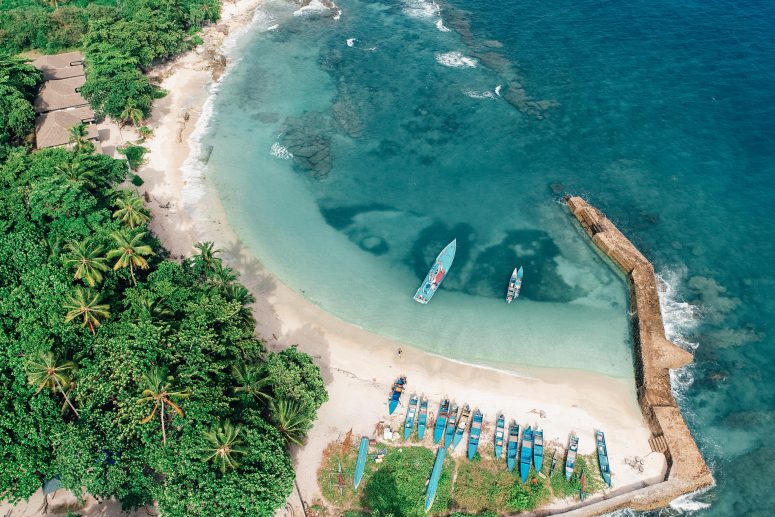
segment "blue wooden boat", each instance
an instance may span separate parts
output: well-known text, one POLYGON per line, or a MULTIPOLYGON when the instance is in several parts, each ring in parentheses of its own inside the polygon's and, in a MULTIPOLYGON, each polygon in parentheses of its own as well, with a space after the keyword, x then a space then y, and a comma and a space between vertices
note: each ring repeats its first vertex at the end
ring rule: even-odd
POLYGON ((610 467, 605 440, 604 433, 601 431, 596 431, 597 451, 601 475, 608 486, 611 487, 611 476, 610 467))
POLYGON ((578 436, 572 435, 571 434, 565 464, 565 474, 566 480, 570 480, 574 470, 578 449, 578 443, 579 439, 578 436))
POLYGON ((519 443, 519 425, 513 421, 512 421, 509 427, 509 432, 507 448, 507 464, 509 471, 513 471, 516 465, 516 460, 519 443))
POLYGON ((539 429, 535 429, 533 436, 533 461, 536 471, 536 472, 540 472, 542 467, 543 457, 543 431, 539 429))
POLYGON ((425 278, 414 296, 414 300, 422 304, 427 304, 432 298, 439 286, 446 276, 454 260, 456 249, 456 239, 451 242, 440 252, 425 278))
POLYGON ((452 404, 449 414, 445 432, 444 441, 444 448, 448 447, 452 444, 456 428, 458 413, 458 405, 452 404))
POLYGON ((391 393, 389 401, 389 414, 392 415, 399 403, 400 398, 404 390, 406 383, 406 377, 401 376, 394 382, 391 393))
POLYGON ((533 459, 532 448, 533 450, 533 433, 532 428, 529 426, 523 433, 520 458, 520 474, 522 483, 528 482, 527 481, 533 459))
POLYGON ((461 441, 465 432, 468 422, 469 418, 471 414, 469 406, 466 404, 463 408, 460 415, 458 419, 458 423, 456 427, 455 432, 453 439, 452 448, 456 448, 461 441))
POLYGON ((441 401, 439 413, 437 417, 435 422, 434 433, 434 444, 438 444, 444 437, 445 432, 448 418, 449 414, 449 408, 450 404, 448 398, 441 401))
POLYGON ((437 454, 428 484, 425 505, 425 512, 427 513, 433 505, 441 474, 446 451, 445 447, 439 447, 437 453, 437 454))
POLYGON ((469 437, 468 450, 468 458, 469 460, 473 459, 477 451, 478 446, 481 433, 481 429, 483 420, 483 415, 479 409, 477 409, 473 416, 469 437))
POLYGON ((519 269, 515 268, 510 279, 507 291, 507 302, 510 303, 516 298, 518 298, 520 293, 522 283, 523 271, 522 265, 518 268, 519 269))
POLYGON ((428 405, 428 401, 426 397, 421 397, 419 406, 418 419, 418 439, 421 440, 423 439, 426 428, 427 423, 428 405))
POLYGON ((414 425, 417 413, 418 398, 416 395, 412 395, 410 398, 409 406, 406 417, 404 429, 404 439, 407 440, 411 435, 414 425))
POLYGON ((367 437, 362 437, 361 440, 359 451, 356 463, 354 477, 354 486, 357 491, 359 485, 362 479, 368 454, 368 450, 369 440, 367 437))
POLYGON ((500 458, 502 454, 504 444, 505 432, 505 419, 503 414, 500 414, 497 419, 496 423, 494 451, 496 459, 500 458))

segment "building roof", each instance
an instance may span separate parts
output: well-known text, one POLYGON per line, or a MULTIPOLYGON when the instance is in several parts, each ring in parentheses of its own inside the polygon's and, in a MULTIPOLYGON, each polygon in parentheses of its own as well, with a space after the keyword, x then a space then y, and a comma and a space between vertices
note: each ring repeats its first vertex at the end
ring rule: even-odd
POLYGON ((86 100, 82 97, 78 91, 85 83, 85 76, 78 76, 74 77, 48 81, 43 84, 34 102, 35 111, 39 113, 68 108, 82 106, 87 104, 86 100))
POLYGON ((79 52, 69 52, 67 53, 41 56, 33 61, 34 66, 43 72, 43 81, 69 78, 84 75, 84 69, 83 64, 84 56, 79 52))
MULTIPOLYGON (((38 116, 35 123, 36 129, 36 145, 38 149, 42 148, 66 145, 69 141, 69 129, 82 122, 87 122, 93 120, 94 116, 94 112, 88 107, 80 107, 44 113, 38 116)), ((87 139, 98 139, 98 129, 92 124, 87 124, 87 139)))

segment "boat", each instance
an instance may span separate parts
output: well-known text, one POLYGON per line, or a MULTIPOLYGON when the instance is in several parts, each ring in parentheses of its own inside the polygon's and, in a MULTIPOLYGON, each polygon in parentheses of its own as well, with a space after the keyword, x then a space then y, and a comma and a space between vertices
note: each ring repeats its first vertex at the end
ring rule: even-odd
POLYGON ((476 454, 479 442, 483 420, 483 415, 478 408, 474 413, 469 436, 468 449, 468 458, 469 460, 473 459, 476 454))
POLYGON ((574 470, 575 464, 578 448, 578 443, 579 439, 578 436, 572 435, 570 436, 569 447, 567 453, 565 465, 565 474, 566 480, 570 480, 574 470))
POLYGON ((466 404, 463 408, 459 417, 455 432, 453 439, 452 448, 455 449, 462 439, 468 424, 468 421, 471 414, 469 406, 466 404))
POLYGON ((428 406, 428 402, 427 398, 421 397, 419 406, 418 421, 418 439, 422 440, 424 436, 427 423, 428 406))
POLYGON ((437 444, 443 439, 449 414, 449 399, 445 399, 441 401, 439 413, 436 419, 434 429, 434 444, 437 444))
POLYGON ((540 472, 542 468, 543 456, 543 431, 539 429, 535 429, 533 436, 533 461, 536 472, 540 472))
POLYGON ((604 433, 601 431, 596 431, 597 451, 601 475, 608 486, 611 487, 611 476, 610 467, 604 433))
POLYGON ((404 429, 404 439, 407 440, 411 435, 414 425, 417 413, 418 398, 415 394, 410 397, 409 407, 407 413, 404 429))
POLYGON ((368 453, 369 438, 362 436, 359 450, 355 468, 354 479, 354 486, 356 490, 357 490, 363 476, 368 453))
POLYGON ((495 436, 495 445, 494 450, 496 459, 500 458, 502 454, 504 442, 504 437, 505 419, 502 414, 497 417, 495 436))
POLYGON ((550 468, 549 479, 553 474, 553 472, 555 469, 556 464, 557 460, 557 452, 558 448, 554 448, 553 453, 552 460, 550 468))
POLYGON ((389 414, 392 415, 398 405, 401 396, 403 392, 404 388, 406 384, 406 377, 401 376, 394 382, 391 393, 389 401, 389 414))
POLYGON ((532 428, 529 426, 523 433, 520 458, 520 474, 522 483, 528 482, 527 481, 533 459, 532 455, 533 443, 533 433, 532 428))
POLYGON ((414 300, 422 304, 428 304, 447 274, 454 260, 456 249, 456 239, 454 239, 439 253, 425 278, 414 296, 414 300))
POLYGON ((453 440, 454 435, 456 428, 458 413, 458 409, 457 405, 453 404, 450 409, 444 436, 444 446, 445 448, 450 446, 453 440))
POLYGON ((439 447, 437 453, 437 454, 428 484, 425 505, 425 513, 429 511, 433 504, 438 486, 442 471, 443 462, 445 457, 446 451, 445 447, 439 447))
POLYGON ((523 269, 521 265, 519 268, 515 268, 511 276, 507 290, 507 302, 510 303, 516 298, 518 298, 520 293, 522 281, 523 273, 523 269))
POLYGON ((513 421, 512 421, 509 427, 509 432, 507 448, 507 464, 509 471, 513 471, 516 465, 516 460, 519 443, 519 425, 513 421))

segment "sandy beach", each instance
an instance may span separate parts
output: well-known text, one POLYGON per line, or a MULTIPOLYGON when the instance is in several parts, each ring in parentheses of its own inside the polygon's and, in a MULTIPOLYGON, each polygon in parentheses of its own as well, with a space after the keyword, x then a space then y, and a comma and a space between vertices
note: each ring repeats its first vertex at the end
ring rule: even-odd
MULTIPOLYGON (((330 398, 323 407, 304 447, 293 451, 299 487, 306 504, 321 498, 316 476, 324 447, 351 429, 356 434, 373 435, 376 424, 381 421, 398 429, 402 424, 405 411, 402 407, 388 419, 387 399, 392 381, 400 374, 408 376, 408 391, 427 394, 431 412, 436 413, 440 399, 446 397, 481 408, 485 415, 484 440, 489 440, 499 411, 525 425, 537 424, 544 428, 546 440, 565 444, 571 430, 579 434, 581 453, 594 452, 594 429, 605 430, 612 464, 614 493, 661 481, 666 467, 663 454, 649 452, 649 433, 636 400, 633 380, 624 381, 575 370, 530 370, 514 374, 450 361, 370 333, 330 315, 284 285, 251 256, 228 225, 226 215, 215 192, 206 190, 206 182, 196 176, 190 156, 198 153, 198 144, 192 136, 214 85, 213 70, 220 73, 220 48, 229 33, 230 38, 248 25, 259 0, 245 0, 224 5, 224 21, 206 32, 204 45, 158 71, 169 94, 158 101, 149 124, 155 135, 145 143, 151 149, 140 175, 146 182, 140 190, 145 193, 154 216, 152 228, 174 257, 190 255, 196 241, 211 240, 223 251, 224 260, 243 274, 241 279, 257 298, 254 308, 258 332, 273 350, 294 345, 315 357, 323 372, 330 398), (644 472, 635 471, 625 464, 625 457, 646 457, 644 472)), ((288 502, 298 512, 302 508, 295 492, 288 502)))

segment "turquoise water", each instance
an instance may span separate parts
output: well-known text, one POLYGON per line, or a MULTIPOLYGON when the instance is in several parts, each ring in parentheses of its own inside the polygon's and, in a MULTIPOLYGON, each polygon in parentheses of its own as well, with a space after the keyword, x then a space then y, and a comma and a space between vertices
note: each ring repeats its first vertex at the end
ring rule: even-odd
POLYGON ((775 450, 769 438, 775 419, 775 342, 771 334, 775 251, 773 221, 775 114, 775 10, 766 2, 574 1, 502 3, 489 0, 433 4, 347 0, 339 21, 323 16, 292 16, 294 6, 270 1, 260 26, 278 28, 252 34, 238 51, 242 59, 222 84, 205 144, 212 147, 206 174, 224 200, 230 220, 251 250, 289 286, 341 318, 365 328, 458 359, 513 367, 546 366, 588 369, 620 377, 632 376, 632 362, 625 285, 583 238, 557 198, 564 192, 580 193, 604 210, 654 263, 663 279, 665 320, 672 338, 697 351, 695 364, 676 374, 678 398, 719 483, 717 487, 662 514, 695 511, 710 515, 769 515, 775 496, 770 487, 775 471, 775 450), (453 237, 458 238, 458 256, 444 284, 427 307, 410 299, 436 253, 453 237), (509 274, 518 263, 525 267, 523 297, 508 307, 503 299, 509 274))

